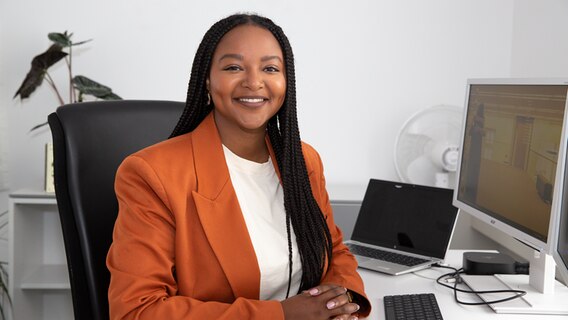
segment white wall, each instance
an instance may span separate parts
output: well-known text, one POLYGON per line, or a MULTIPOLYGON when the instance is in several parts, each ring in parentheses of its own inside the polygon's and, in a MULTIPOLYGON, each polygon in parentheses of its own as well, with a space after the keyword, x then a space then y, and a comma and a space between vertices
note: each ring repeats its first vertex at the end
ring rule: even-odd
MULTIPOLYGON (((27 133, 33 125, 43 122, 58 103, 45 83, 28 101, 11 100, 28 70, 32 57, 48 48, 47 32, 70 30, 75 34, 74 40, 95 39, 75 53, 74 70, 111 87, 126 99, 155 99, 184 100, 192 58, 202 34, 217 19, 237 11, 254 11, 269 16, 284 28, 290 39, 296 54, 298 102, 302 138, 315 146, 321 153, 326 166, 328 183, 338 185, 366 185, 369 177, 397 179, 393 163, 393 147, 398 130, 409 116, 420 109, 437 104, 463 105, 465 80, 470 77, 506 77, 510 75, 514 32, 514 13, 529 15, 516 7, 513 1, 461 0, 318 1, 234 1, 176 1, 102 0, 94 2, 62 0, 44 1, 20 0, 2 1, 0 15, 1 40, 0 55, 0 106, 6 109, 8 126, 10 183, 12 190, 26 187, 41 188, 43 183, 43 145, 51 139, 48 129, 31 134, 27 133)), ((65 68, 62 62, 51 74, 58 83, 65 81, 65 68)))
MULTIPOLYGON (((49 47, 48 32, 73 31, 75 40, 95 39, 75 53, 74 71, 110 86, 125 99, 149 99, 184 100, 193 55, 204 32, 215 21, 236 11, 252 11, 267 15, 283 27, 290 39, 296 56, 298 103, 302 138, 316 147, 323 157, 328 185, 340 187, 329 190, 345 190, 344 186, 354 185, 356 190, 363 190, 369 178, 398 179, 393 164, 393 147, 398 130, 409 116, 426 107, 441 104, 463 106, 466 79, 477 77, 537 77, 568 76, 568 2, 564 0, 429 0, 360 0, 353 1, 305 0, 205 1, 180 1, 102 0, 89 2, 65 0, 40 1, 24 0, 0 0, 0 124, 7 139, 7 159, 0 158, 9 168, 8 177, 0 177, 13 190, 24 188, 42 189, 43 185, 44 144, 51 139, 48 128, 29 134, 30 127, 44 121, 58 103, 45 83, 29 100, 23 102, 11 99, 28 70, 32 58, 49 47)), ((469 216, 463 215, 460 233, 467 244, 477 236, 469 231, 469 216)), ((58 84, 66 80, 64 64, 60 63, 51 73, 58 84)), ((0 213, 7 208, 7 192, 0 191, 0 213)))
MULTIPOLYGON (((326 166, 328 183, 334 185, 365 185, 369 177, 397 179, 393 163, 393 147, 398 130, 410 115, 423 108, 438 104, 463 105, 465 82, 470 77, 568 76, 568 41, 568 3, 563 0, 530 1, 405 0, 340 2, 295 0, 289 1, 211 1, 204 3, 181 1, 137 1, 133 0, 88 2, 64 0, 46 2, 27 0, 0 1, 0 125, 6 127, 8 176, 2 178, 13 190, 23 188, 43 188, 43 145, 51 139, 48 128, 29 134, 29 129, 34 125, 45 121, 46 116, 55 109, 58 101, 45 83, 28 101, 11 99, 28 70, 31 59, 49 46, 48 32, 69 30, 75 33, 74 40, 95 39, 75 52, 74 70, 110 86, 126 99, 153 99, 184 100, 192 57, 204 31, 217 19, 237 11, 254 11, 269 16, 284 28, 292 43, 296 56, 299 114, 302 137, 320 150, 326 166)), ((60 62, 52 72, 56 82, 63 84, 66 79, 64 64, 60 62)))
POLYGON ((516 0, 515 4, 514 27, 511 66, 511 74, 515 77, 568 77, 568 1, 559 0, 534 1, 530 0, 516 0))

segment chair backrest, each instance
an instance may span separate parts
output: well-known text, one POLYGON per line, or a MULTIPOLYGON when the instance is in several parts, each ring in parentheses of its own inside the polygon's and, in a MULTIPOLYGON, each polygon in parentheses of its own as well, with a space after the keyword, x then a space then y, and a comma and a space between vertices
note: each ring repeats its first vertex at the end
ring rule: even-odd
POLYGON ((48 120, 53 135, 54 159, 54 176, 56 196, 63 234, 72 293, 75 319, 87 320, 91 319, 100 320, 109 318, 107 294, 110 276, 105 263, 106 255, 112 241, 112 233, 118 209, 114 188, 115 173, 119 165, 126 156, 140 149, 168 138, 183 110, 185 104, 181 102, 161 101, 101 101, 72 104, 59 107, 55 112, 49 115, 48 120))

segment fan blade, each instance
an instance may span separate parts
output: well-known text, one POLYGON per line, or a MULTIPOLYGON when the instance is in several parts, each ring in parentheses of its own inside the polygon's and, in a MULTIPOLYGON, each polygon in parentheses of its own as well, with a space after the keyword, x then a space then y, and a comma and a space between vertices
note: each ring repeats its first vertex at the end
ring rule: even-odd
POLYGON ((425 135, 434 140, 439 141, 445 141, 457 145, 461 132, 461 124, 463 115, 461 108, 449 106, 440 105, 428 108, 416 114, 410 119, 403 130, 411 134, 420 134, 425 135))
POLYGON ((407 167, 406 173, 408 180, 413 183, 425 185, 433 185, 435 181, 435 173, 440 172, 440 168, 433 163, 428 155, 422 155, 411 162, 407 167))
POLYGON ((407 176, 404 172, 411 162, 417 158, 424 155, 426 152, 427 147, 432 141, 428 136, 419 134, 415 134, 407 133, 407 134, 399 138, 396 144, 395 155, 395 166, 398 173, 403 179, 404 182, 412 182, 411 180, 407 180, 405 176, 407 176))

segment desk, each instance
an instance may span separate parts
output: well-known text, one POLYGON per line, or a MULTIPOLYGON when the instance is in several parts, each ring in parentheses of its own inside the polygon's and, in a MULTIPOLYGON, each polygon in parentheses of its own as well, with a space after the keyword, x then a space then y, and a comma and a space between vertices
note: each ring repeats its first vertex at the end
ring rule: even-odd
MULTIPOLYGON (((494 312, 487 306, 469 306, 455 303, 452 290, 437 284, 435 280, 427 279, 430 278, 436 279, 441 275, 450 272, 451 270, 439 268, 431 268, 414 273, 396 276, 392 276, 359 268, 359 272, 364 281, 366 293, 371 301, 373 309, 370 315, 367 319, 371 320, 384 319, 383 295, 419 293, 429 292, 434 293, 437 299, 440 309, 445 320, 477 320, 481 319, 488 320, 543 320, 547 319, 562 320, 568 319, 568 316, 548 315, 528 315, 498 314, 494 312)), ((449 250, 445 261, 452 267, 461 267, 463 250, 449 250)), ((475 301, 474 296, 463 294, 459 296, 465 301, 475 301)))

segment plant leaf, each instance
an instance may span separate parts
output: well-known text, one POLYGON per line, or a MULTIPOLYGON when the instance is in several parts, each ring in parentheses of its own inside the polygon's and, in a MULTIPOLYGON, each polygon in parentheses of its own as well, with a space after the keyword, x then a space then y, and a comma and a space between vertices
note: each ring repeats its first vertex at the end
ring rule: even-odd
POLYGON ((94 96, 101 95, 105 95, 111 92, 110 88, 96 82, 84 76, 78 75, 73 78, 72 81, 73 84, 76 89, 85 94, 94 95, 94 96))
POLYGON ((73 33, 69 33, 69 35, 66 30, 64 33, 57 33, 53 32, 48 34, 48 38, 56 44, 60 45, 63 48, 74 46, 82 45, 83 44, 92 41, 92 39, 87 39, 89 40, 82 41, 75 43, 71 40, 73 33))
POLYGON ((39 69, 32 67, 30 71, 28 72, 26 76, 13 98, 15 98, 19 95, 22 100, 29 97, 35 90, 38 87, 43 83, 44 73, 39 69))
POLYGON ((92 41, 94 39, 90 39, 82 41, 76 43, 72 43, 72 46, 76 46, 81 45, 88 42, 92 41))
POLYGON ((111 92, 107 95, 99 97, 100 99, 107 100, 122 100, 122 98, 116 94, 112 92, 111 92))
POLYGON ((101 99, 108 100, 118 100, 122 99, 116 94, 112 93, 112 89, 99 83, 84 76, 78 75, 71 79, 75 89, 77 89, 80 93, 87 94, 94 96, 101 99))
POLYGON ((47 69, 65 57, 68 54, 62 51, 62 47, 56 44, 53 44, 43 53, 34 57, 31 63, 31 68, 13 98, 15 98, 19 95, 21 99, 27 98, 41 85, 46 73, 47 69))
POLYGON ((32 66, 36 65, 46 70, 53 65, 63 58, 68 55, 66 52, 62 51, 62 47, 56 44, 54 44, 49 47, 47 51, 35 57, 32 61, 32 66))
POLYGON ((44 126, 48 124, 48 122, 47 122, 40 124, 36 125, 30 129, 30 133, 31 132, 44 126))
POLYGON ((63 48, 68 47, 72 45, 71 36, 70 34, 69 36, 65 30, 65 33, 57 33, 53 32, 48 34, 48 38, 56 44, 57 44, 63 48))

